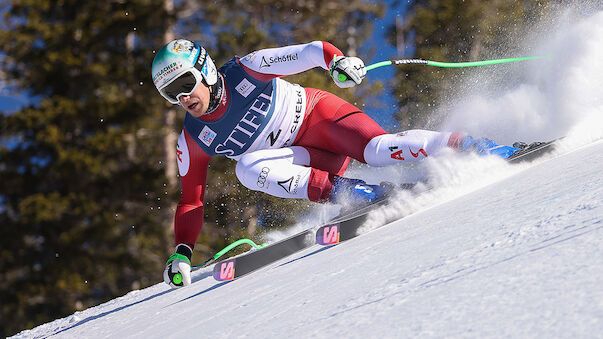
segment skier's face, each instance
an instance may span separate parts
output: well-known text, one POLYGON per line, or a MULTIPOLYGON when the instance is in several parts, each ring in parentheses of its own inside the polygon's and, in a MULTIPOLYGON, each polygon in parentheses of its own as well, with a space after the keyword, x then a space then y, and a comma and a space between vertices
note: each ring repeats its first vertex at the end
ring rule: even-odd
POLYGON ((190 95, 180 95, 179 100, 180 105, 186 109, 191 115, 195 117, 199 117, 207 112, 208 107, 210 98, 210 94, 209 89, 205 84, 201 83, 196 88, 190 95))

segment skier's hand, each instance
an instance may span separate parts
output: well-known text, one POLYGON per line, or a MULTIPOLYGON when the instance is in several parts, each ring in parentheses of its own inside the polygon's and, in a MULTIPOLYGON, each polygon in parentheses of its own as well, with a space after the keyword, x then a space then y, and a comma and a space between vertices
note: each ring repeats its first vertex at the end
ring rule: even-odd
POLYGON ((336 85, 341 88, 349 88, 359 84, 366 75, 366 71, 364 63, 360 58, 354 57, 337 56, 332 60, 330 67, 330 73, 336 85))
POLYGON ((170 256, 166 264, 163 276, 165 282, 173 288, 179 288, 185 286, 190 285, 191 281, 191 264, 190 260, 192 256, 192 250, 187 244, 179 244, 176 248, 175 253, 170 256))

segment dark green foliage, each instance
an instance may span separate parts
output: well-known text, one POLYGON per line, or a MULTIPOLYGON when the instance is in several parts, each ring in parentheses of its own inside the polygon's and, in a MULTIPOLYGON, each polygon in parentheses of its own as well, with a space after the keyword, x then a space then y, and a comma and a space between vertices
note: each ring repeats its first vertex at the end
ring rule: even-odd
POLYGON ((13 85, 28 90, 40 99, 39 103, 1 117, 0 180, 0 289, 2 334, 8 334, 104 301, 131 289, 158 282, 160 269, 171 246, 167 232, 171 211, 158 209, 176 196, 173 191, 165 194, 164 159, 161 133, 163 102, 155 94, 149 78, 148 65, 153 56, 151 47, 161 44, 164 19, 161 12, 161 2, 140 1, 126 5, 102 1, 63 1, 61 6, 44 1, 13 1, 7 16, 8 28, 0 33, 0 42, 6 55, 1 66, 13 85), (144 36, 136 34, 134 28, 149 27, 144 36))

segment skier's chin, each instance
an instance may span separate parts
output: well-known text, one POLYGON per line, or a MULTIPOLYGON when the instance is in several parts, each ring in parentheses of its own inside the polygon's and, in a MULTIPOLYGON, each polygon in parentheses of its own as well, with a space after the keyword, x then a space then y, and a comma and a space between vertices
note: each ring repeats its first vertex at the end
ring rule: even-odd
POLYGON ((203 115, 204 111, 203 106, 201 102, 199 102, 190 104, 189 105, 184 107, 189 113, 190 114, 195 117, 199 117, 199 116, 203 115))

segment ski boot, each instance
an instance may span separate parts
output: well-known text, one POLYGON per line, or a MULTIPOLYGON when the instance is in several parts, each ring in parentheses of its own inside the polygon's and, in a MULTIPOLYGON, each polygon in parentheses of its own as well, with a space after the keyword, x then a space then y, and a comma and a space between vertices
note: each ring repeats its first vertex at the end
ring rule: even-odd
POLYGON ((393 190, 393 184, 387 183, 382 183, 379 185, 368 185, 364 180, 340 177, 336 177, 333 184, 333 189, 329 201, 337 204, 350 203, 354 205, 358 205, 364 203, 370 203, 385 197, 393 190))
POLYGON ((459 149, 463 152, 473 152, 481 156, 491 155, 495 155, 500 157, 506 159, 515 153, 521 147, 516 147, 500 145, 489 139, 485 138, 474 139, 470 136, 465 136, 460 139, 459 145, 459 149))

